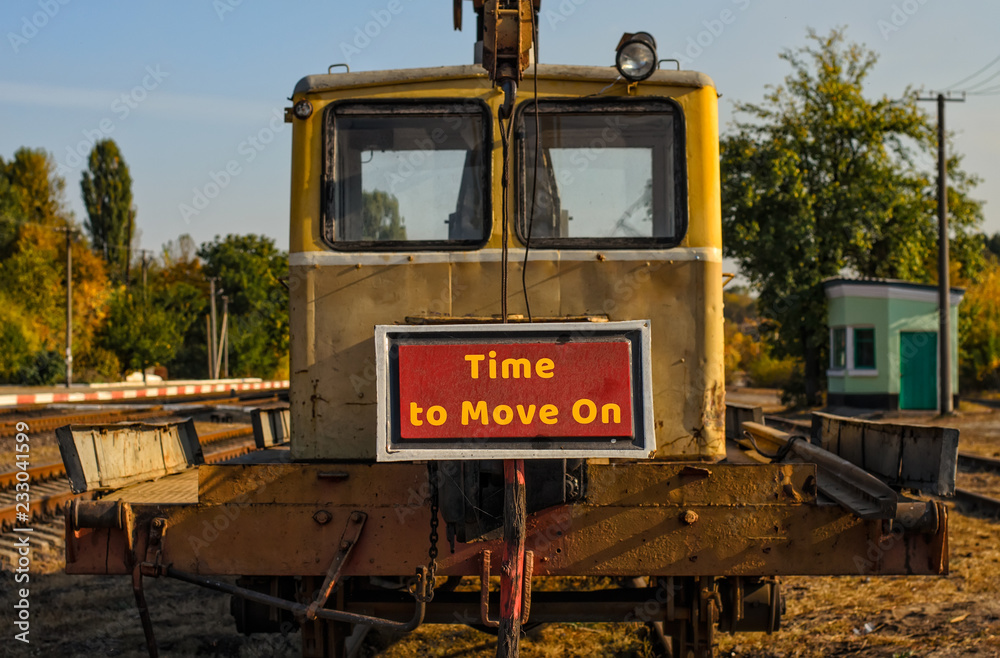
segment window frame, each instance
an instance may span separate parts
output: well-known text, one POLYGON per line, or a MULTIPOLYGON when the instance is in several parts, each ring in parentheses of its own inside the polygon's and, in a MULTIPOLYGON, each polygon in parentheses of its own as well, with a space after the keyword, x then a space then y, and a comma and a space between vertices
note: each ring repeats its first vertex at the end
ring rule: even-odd
POLYGON ((848 361, 848 327, 844 326, 835 326, 830 328, 830 371, 841 372, 847 369, 848 361), (842 365, 835 362, 835 356, 837 352, 837 333, 842 331, 843 341, 843 363, 842 365))
MULTIPOLYGON (((532 248, 575 249, 668 249, 677 247, 685 240, 689 226, 687 158, 685 117, 681 106, 674 98, 645 96, 637 98, 616 97, 606 98, 538 98, 539 115, 558 114, 562 108, 574 113, 592 113, 598 116, 623 113, 640 115, 667 110, 673 121, 673 163, 675 174, 673 197, 675 223, 675 235, 671 237, 631 237, 621 238, 579 237, 531 237, 530 244, 532 248), (561 108, 546 111, 546 104, 561 108)), ((514 228, 521 245, 528 244, 522 226, 528 213, 528 197, 527 166, 533 166, 534 160, 527 162, 525 128, 534 115, 535 99, 519 103, 514 116, 514 147, 515 187, 514 194, 516 205, 514 228)))
POLYGON ((875 326, 858 326, 852 328, 851 335, 851 339, 853 346, 853 351, 851 367, 850 369, 854 371, 863 371, 868 372, 873 371, 877 371, 877 362, 878 364, 876 345, 875 326), (859 351, 858 348, 858 331, 871 331, 871 347, 872 365, 859 365, 858 360, 859 351))
POLYGON ((322 128, 322 177, 320 207, 320 236, 323 243, 333 250, 347 252, 408 252, 431 251, 467 251, 483 249, 489 241, 493 231, 492 190, 493 183, 494 117, 487 103, 479 98, 435 98, 412 99, 346 99, 333 102, 324 109, 322 128), (455 116, 473 116, 475 109, 482 123, 482 165, 481 180, 483 204, 483 238, 475 240, 440 240, 342 241, 336 239, 336 218, 339 190, 337 180, 337 115, 344 107, 357 108, 356 116, 383 116, 387 117, 403 115, 447 118, 455 116))

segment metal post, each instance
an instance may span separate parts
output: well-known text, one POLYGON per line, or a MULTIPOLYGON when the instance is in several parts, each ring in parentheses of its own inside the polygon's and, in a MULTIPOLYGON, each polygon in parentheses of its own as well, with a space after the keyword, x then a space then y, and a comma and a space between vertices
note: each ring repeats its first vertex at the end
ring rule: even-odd
POLYGON ((67 264, 66 277, 66 335, 65 339, 66 387, 70 389, 72 382, 72 249, 72 230, 68 225, 65 229, 66 237, 67 264))
POLYGON ((497 658, 517 658, 519 654, 525 571, 525 538, 526 506, 524 460, 504 460, 505 491, 503 521, 504 550, 501 571, 501 614, 499 624, 497 651, 497 658))
POLYGON ((223 296, 224 309, 220 335, 216 353, 216 360, 214 365, 215 379, 217 379, 221 370, 221 364, 224 352, 225 352, 225 336, 228 332, 227 297, 223 296))
POLYGON ((210 316, 206 314, 206 334, 208 343, 207 348, 208 367, 207 368, 208 378, 211 379, 211 375, 213 364, 213 359, 211 337, 211 323, 210 316))
POLYGON ((222 295, 223 309, 223 325, 225 328, 221 337, 223 357, 223 377, 229 379, 229 367, 228 346, 230 329, 228 319, 228 295, 222 295))
POLYGON ((940 362, 940 413, 944 415, 952 413, 951 357, 950 322, 950 298, 949 242, 947 207, 946 141, 945 126, 945 94, 937 94, 938 122, 938 195, 939 251, 938 266, 939 300, 939 340, 940 362))
POLYGON ((217 335, 216 312, 216 277, 209 277, 210 287, 210 324, 209 351, 211 368, 209 374, 209 379, 218 379, 218 373, 215 365, 217 360, 216 357, 217 335))

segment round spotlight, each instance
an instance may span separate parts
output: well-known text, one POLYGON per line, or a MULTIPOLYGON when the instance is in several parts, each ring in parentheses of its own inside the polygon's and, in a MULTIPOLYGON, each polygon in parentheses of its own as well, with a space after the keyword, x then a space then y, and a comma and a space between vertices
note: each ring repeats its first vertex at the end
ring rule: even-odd
POLYGON ((616 67, 622 76, 632 82, 638 82, 651 76, 657 67, 656 43, 654 38, 648 33, 642 32, 632 34, 628 33, 623 36, 617 48, 616 67))
POLYGON ((296 117, 303 120, 309 118, 313 111, 313 106, 308 100, 302 100, 297 103, 294 106, 293 112, 296 117))

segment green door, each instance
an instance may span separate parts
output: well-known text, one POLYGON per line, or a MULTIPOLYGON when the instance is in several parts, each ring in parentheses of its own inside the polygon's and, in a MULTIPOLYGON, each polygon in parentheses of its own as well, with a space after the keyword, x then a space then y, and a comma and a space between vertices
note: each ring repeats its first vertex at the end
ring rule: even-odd
POLYGON ((900 392, 899 409, 929 410, 937 408, 937 332, 900 332, 900 392))

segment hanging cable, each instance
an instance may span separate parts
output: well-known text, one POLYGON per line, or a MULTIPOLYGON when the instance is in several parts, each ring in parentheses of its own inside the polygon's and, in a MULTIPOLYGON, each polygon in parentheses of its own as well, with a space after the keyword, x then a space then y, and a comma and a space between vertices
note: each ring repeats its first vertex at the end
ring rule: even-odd
POLYGON ((502 117, 498 119, 501 134, 503 169, 501 180, 502 208, 501 207, 502 235, 501 308, 502 323, 508 323, 508 308, 507 299, 508 279, 509 217, 509 159, 510 131, 513 125, 513 113, 507 118, 507 126, 505 130, 502 117))
POLYGON ((952 90, 961 85, 972 80, 1000 61, 1000 56, 999 56, 980 69, 965 78, 962 79, 946 88, 945 91, 952 90))
POLYGON ((522 287, 527 316, 529 324, 533 320, 526 281, 526 275, 536 203, 536 194, 540 152, 540 133, 538 95, 538 86, 539 44, 536 12, 532 11, 532 26, 534 49, 534 69, 533 73, 534 83, 534 103, 535 137, 534 160, 532 183, 530 211, 527 220, 527 232, 525 238, 525 248, 522 269, 522 287))
POLYGON ((994 80, 1000 76, 1000 70, 992 75, 986 78, 979 82, 974 83, 971 87, 969 87, 962 92, 964 93, 970 93, 984 90, 981 88, 986 84, 994 80))

